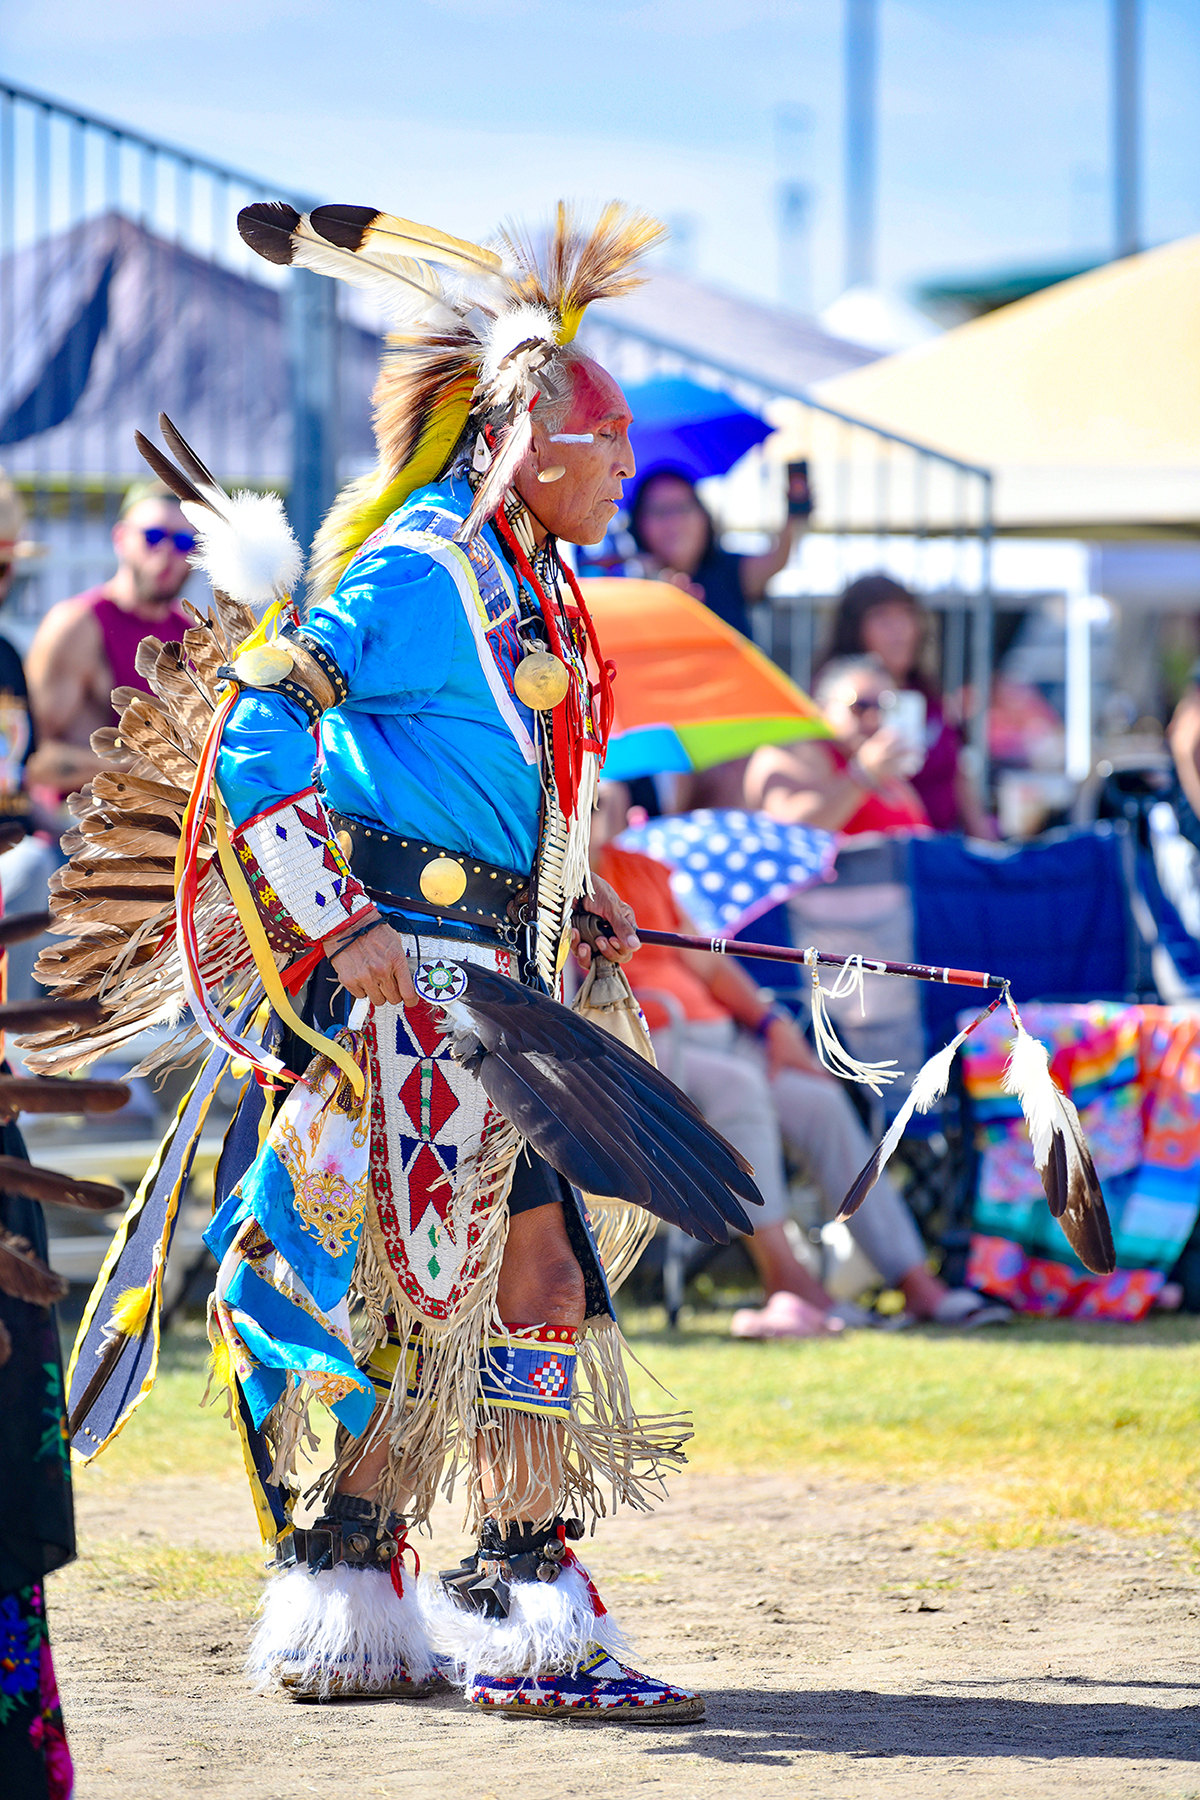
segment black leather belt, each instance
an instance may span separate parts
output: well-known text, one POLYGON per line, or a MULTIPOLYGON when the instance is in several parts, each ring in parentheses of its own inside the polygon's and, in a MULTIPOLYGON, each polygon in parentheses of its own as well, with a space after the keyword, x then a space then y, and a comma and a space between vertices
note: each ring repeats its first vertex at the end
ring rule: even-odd
POLYGON ((446 920, 497 927, 522 924, 529 895, 529 877, 454 850, 382 830, 336 812, 326 806, 327 816, 355 875, 378 904, 446 920), (462 891, 453 901, 434 903, 423 896, 421 876, 439 858, 460 866, 466 881, 462 891))

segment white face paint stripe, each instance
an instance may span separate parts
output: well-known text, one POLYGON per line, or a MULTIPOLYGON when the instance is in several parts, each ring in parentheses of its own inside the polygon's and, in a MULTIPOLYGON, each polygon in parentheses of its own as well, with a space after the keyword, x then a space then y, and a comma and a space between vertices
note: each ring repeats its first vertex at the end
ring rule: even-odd
POLYGON ((569 433, 558 433, 551 435, 549 442, 557 443, 593 444, 594 440, 594 433, 588 433, 575 434, 569 433))

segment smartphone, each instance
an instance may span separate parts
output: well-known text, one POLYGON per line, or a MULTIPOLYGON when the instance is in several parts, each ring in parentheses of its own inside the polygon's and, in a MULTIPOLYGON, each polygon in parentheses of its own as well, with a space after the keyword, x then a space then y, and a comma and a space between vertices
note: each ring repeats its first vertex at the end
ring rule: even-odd
POLYGON ((787 509, 789 516, 808 518, 813 514, 814 506, 807 459, 786 464, 787 486, 787 509))
POLYGON ((902 771, 907 777, 917 773, 924 764, 926 757, 927 702, 924 695, 915 690, 900 690, 882 698, 883 726, 893 731, 906 747, 902 771))

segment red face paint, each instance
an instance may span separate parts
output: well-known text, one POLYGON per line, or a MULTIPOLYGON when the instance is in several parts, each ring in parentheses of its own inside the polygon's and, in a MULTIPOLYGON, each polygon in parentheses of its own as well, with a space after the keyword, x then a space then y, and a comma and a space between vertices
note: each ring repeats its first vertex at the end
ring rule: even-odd
POLYGON ((572 384, 571 408, 562 428, 564 432, 581 433, 594 430, 601 424, 611 421, 629 424, 631 416, 626 400, 618 384, 600 365, 588 359, 570 365, 572 384))

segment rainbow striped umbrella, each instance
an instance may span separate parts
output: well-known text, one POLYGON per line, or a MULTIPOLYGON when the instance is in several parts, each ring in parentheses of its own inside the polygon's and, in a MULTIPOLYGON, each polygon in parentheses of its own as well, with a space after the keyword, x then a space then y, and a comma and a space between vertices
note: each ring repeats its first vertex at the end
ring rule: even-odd
POLYGON ((814 702, 749 641, 696 600, 667 582, 595 577, 581 583, 604 653, 616 663, 616 716, 603 773, 610 780, 627 780, 659 772, 702 770, 745 755, 763 745, 831 735, 814 702))

